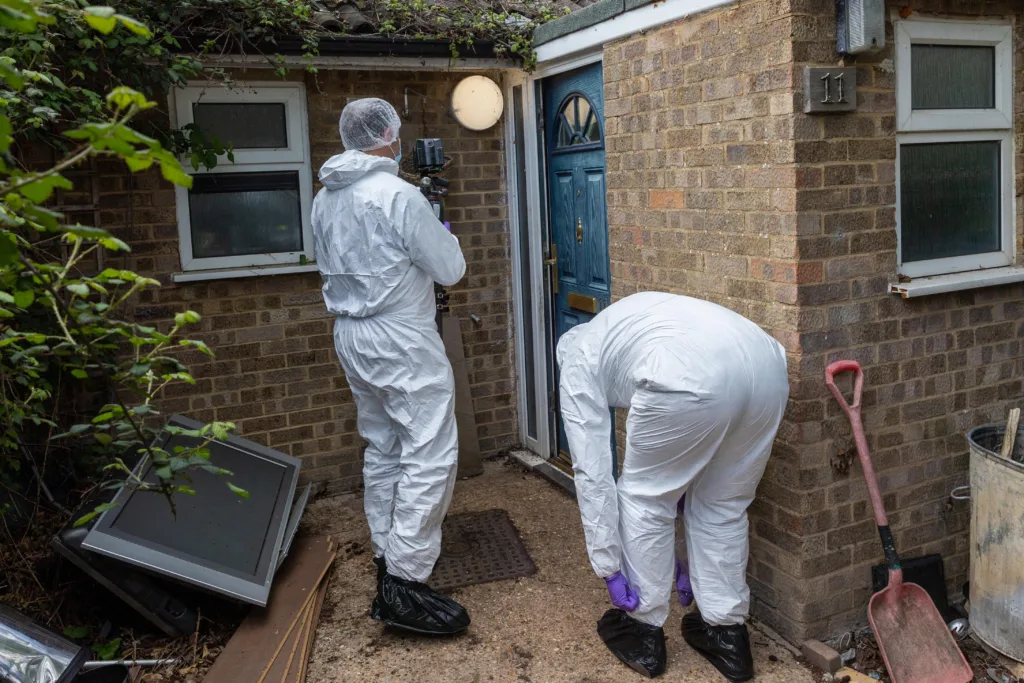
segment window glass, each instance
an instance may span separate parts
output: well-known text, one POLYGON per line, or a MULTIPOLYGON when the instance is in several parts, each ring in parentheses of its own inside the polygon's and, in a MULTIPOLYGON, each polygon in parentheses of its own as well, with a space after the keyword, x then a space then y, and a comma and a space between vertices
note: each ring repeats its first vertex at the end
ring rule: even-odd
POLYGON ((911 46, 912 106, 913 110, 959 109, 995 109, 996 75, 996 48, 983 46, 934 45, 915 44, 911 46))
POLYGON ((595 113, 590 103, 584 96, 574 95, 565 102, 559 111, 556 149, 586 144, 599 143, 601 139, 600 127, 595 113))
POLYGON ((214 138, 237 149, 265 149, 284 148, 288 146, 286 123, 286 110, 285 103, 198 103, 193 106, 193 122, 208 139, 214 138))
POLYGON ((193 186, 189 194, 189 203, 193 258, 200 258, 293 252, 302 251, 302 227, 298 171, 284 172, 198 174, 193 177, 193 186))
POLYGON ((901 238, 903 263, 1000 251, 1001 203, 1000 199, 1001 173, 1000 143, 995 141, 924 144, 902 144, 900 150, 901 186, 901 238))

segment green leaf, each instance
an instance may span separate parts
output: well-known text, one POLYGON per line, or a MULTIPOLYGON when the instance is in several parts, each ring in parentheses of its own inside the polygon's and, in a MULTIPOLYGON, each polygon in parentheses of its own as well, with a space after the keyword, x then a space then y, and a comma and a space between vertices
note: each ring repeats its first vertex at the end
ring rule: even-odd
POLYGON ((152 157, 134 156, 129 156, 124 158, 126 164, 132 172, 138 172, 146 170, 151 167, 154 161, 152 157))
POLYGON ((147 374, 151 369, 151 364, 147 363, 138 363, 133 365, 129 372, 133 376, 137 377, 141 377, 147 374))
POLYGON ((121 638, 116 638, 106 643, 98 643, 93 645, 92 649, 99 659, 106 661, 113 660, 117 658, 121 650, 121 638))
POLYGON ((106 98, 108 104, 115 109, 120 110, 128 109, 134 106, 143 109, 149 108, 150 103, 144 95, 130 88, 124 86, 120 86, 111 91, 106 98))
POLYGON ((228 481, 227 485, 230 490, 238 496, 244 499, 249 499, 250 495, 247 491, 229 482, 228 481))
POLYGON ((0 267, 6 267, 11 265, 17 261, 19 256, 19 251, 15 243, 12 235, 4 231, 0 233, 0 267))
POLYGON ((123 15, 117 14, 116 17, 119 22, 127 29, 131 32, 139 36, 146 38, 150 38, 152 34, 150 30, 145 25, 130 17, 123 15))
POLYGON ((12 90, 20 90, 24 85, 24 79, 18 70, 15 61, 9 57, 0 57, 0 76, 12 90))
POLYGON ((114 237, 103 237, 98 240, 101 246, 110 251, 129 252, 131 251, 130 247, 126 243, 119 239, 114 237))
POLYGON ((13 140, 12 136, 13 128, 8 117, 4 115, 0 115, 0 153, 4 153, 8 151, 13 140))
POLYGON ((88 373, 81 369, 76 369, 71 371, 72 376, 79 379, 88 379, 88 373))
POLYGON ((106 503, 96 507, 90 512, 76 520, 73 526, 77 528, 86 524, 108 510, 118 506, 113 503, 106 503))
POLYGON ((190 189, 192 186, 192 177, 185 173, 180 164, 175 161, 162 161, 160 163, 162 176, 168 181, 174 184, 190 189))
POLYGON ((84 19, 89 26, 103 34, 108 34, 114 30, 117 25, 117 21, 114 8, 98 6, 86 7, 84 11, 84 19))
POLYGON ((84 297, 88 296, 89 292, 89 288, 86 284, 80 283, 74 283, 66 286, 66 289, 74 294, 79 296, 84 297))
POLYGON ((35 293, 30 290, 19 290, 14 293, 14 302, 16 306, 22 309, 26 309, 35 301, 35 293))
POLYGON ((109 421, 114 417, 114 412, 105 412, 98 415, 92 420, 93 424, 97 424, 109 421))
POLYGON ((68 190, 73 189, 73 185, 69 180, 58 174, 45 175, 32 182, 25 185, 19 189, 20 193, 33 202, 38 203, 43 203, 49 199, 55 189, 59 188, 68 190))
POLYGON ((112 437, 106 434, 102 433, 98 433, 93 436, 97 442, 104 446, 109 445, 113 441, 112 437))
POLYGON ((97 239, 109 236, 108 232, 100 228, 75 224, 77 225, 67 226, 63 228, 64 231, 75 236, 88 239, 97 239))
POLYGON ((63 634, 68 637, 74 639, 85 639, 90 633, 90 628, 87 626, 81 626, 77 627, 68 627, 64 629, 63 634))
POLYGON ((181 313, 176 314, 174 320, 176 326, 181 327, 190 324, 194 324, 200 322, 201 316, 197 313, 193 311, 186 311, 181 313))

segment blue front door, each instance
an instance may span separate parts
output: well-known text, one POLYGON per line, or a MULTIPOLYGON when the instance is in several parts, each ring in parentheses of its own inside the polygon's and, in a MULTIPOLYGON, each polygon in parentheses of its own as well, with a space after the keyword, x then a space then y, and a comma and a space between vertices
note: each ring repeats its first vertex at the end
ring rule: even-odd
MULTIPOLYGON (((578 324, 587 322, 610 302, 610 275, 606 202, 603 80, 601 63, 549 78, 544 83, 545 138, 548 185, 550 235, 557 266, 553 296, 555 343, 568 330, 578 324)), ((560 415, 558 419, 558 452, 563 461, 568 461, 568 450, 560 415)))

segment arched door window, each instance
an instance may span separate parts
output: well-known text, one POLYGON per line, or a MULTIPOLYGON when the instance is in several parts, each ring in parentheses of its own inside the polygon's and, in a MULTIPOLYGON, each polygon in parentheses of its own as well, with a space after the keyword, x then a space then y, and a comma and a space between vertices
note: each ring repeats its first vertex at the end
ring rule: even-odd
POLYGON ((600 148, 602 141, 601 129, 597 114, 588 98, 580 93, 573 93, 567 96, 560 107, 556 122, 557 129, 555 151, 582 151, 582 148, 600 148))

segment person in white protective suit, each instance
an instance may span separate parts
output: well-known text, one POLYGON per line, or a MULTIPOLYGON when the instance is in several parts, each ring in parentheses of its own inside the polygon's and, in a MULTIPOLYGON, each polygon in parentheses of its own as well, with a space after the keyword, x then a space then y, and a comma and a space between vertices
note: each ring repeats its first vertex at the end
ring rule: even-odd
POLYGON ((339 127, 345 153, 331 157, 318 172, 323 187, 313 201, 312 216, 316 261, 323 280, 323 296, 328 310, 336 316, 334 330, 335 347, 357 406, 359 432, 367 444, 364 457, 364 502, 378 574, 378 593, 370 612, 375 619, 409 630, 430 633, 457 633, 470 624, 463 606, 425 586, 441 550, 441 526, 450 502, 456 475, 457 433, 454 412, 454 376, 435 323, 434 282, 450 287, 464 276, 466 265, 458 241, 436 217, 427 199, 412 185, 397 177, 401 157, 400 120, 394 108, 384 100, 369 98, 348 103, 340 116, 339 127))
POLYGON ((598 625, 607 646, 626 663, 652 677, 664 671, 665 655, 662 626, 668 617, 675 565, 675 522, 679 503, 685 494, 685 526, 690 579, 698 610, 683 617, 683 637, 732 682, 753 678, 753 663, 746 626, 750 594, 745 578, 749 544, 747 511, 766 466, 789 394, 785 353, 781 345, 751 321, 714 303, 664 293, 648 292, 626 297, 562 336, 557 346, 562 417, 575 472, 575 485, 593 571, 606 580, 615 610, 610 610, 598 625), (609 407, 629 409, 624 457, 618 482, 614 480, 609 407))

